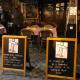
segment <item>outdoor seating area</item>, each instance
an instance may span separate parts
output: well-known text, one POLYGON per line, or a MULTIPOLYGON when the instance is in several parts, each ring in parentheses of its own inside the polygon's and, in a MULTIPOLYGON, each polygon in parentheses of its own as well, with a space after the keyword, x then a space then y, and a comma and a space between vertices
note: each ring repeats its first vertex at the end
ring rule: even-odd
POLYGON ((0 0, 0 80, 80 80, 80 41, 79 37, 80 29, 80 5, 79 7, 80 1, 78 0, 0 0))

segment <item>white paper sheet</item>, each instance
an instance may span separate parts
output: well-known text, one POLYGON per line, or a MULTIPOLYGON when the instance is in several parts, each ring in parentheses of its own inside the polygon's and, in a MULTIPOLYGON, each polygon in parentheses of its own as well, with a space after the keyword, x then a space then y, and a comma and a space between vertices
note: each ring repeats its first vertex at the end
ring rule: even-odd
POLYGON ((18 39, 9 39, 9 45, 8 52, 11 53, 18 53, 18 41, 19 43, 18 39))
POLYGON ((56 42, 56 51, 55 49, 56 53, 55 51, 55 57, 58 58, 62 58, 67 59, 68 55, 68 43, 66 42, 56 42))

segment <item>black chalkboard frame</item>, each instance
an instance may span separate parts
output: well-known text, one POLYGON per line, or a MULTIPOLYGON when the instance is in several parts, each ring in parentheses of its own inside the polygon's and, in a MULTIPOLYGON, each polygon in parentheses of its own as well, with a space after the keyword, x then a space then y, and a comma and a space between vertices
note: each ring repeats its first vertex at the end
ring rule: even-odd
POLYGON ((72 80, 76 80, 76 66, 77 52, 77 39, 75 38, 47 38, 47 42, 46 45, 47 43, 46 50, 46 70, 45 68, 46 72, 45 70, 46 74, 45 80, 48 80, 48 78, 59 78, 60 80, 60 78, 72 80), (73 77, 63 76, 57 75, 53 75, 48 73, 48 53, 49 55, 48 51, 49 49, 48 48, 50 39, 51 40, 55 41, 53 42, 58 41, 70 41, 75 42, 74 47, 74 54, 73 52, 74 56, 74 66, 73 71, 74 69, 73 73, 73 77))
POLYGON ((0 69, 4 70, 8 70, 19 71, 24 73, 24 76, 26 76, 26 49, 27 45, 26 47, 27 41, 27 37, 25 36, 19 36, 7 35, 3 35, 2 38, 2 67, 4 64, 4 53, 5 55, 4 50, 4 46, 5 42, 3 41, 7 38, 8 39, 20 39, 18 40, 24 39, 24 49, 23 47, 24 53, 24 62, 23 65, 24 63, 24 68, 22 69, 9 68, 4 67, 0 69))

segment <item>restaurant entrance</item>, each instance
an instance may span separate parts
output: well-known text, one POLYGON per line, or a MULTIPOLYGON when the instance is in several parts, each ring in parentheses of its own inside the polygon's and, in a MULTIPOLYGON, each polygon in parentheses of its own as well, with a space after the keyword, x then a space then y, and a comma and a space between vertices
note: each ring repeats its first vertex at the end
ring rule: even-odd
MULTIPOLYGON (((76 26, 75 24, 67 24, 68 15, 70 7, 70 0, 0 0, 1 1, 0 4, 0 65, 3 65, 1 64, 2 50, 2 37, 3 35, 10 36, 8 35, 17 36, 27 36, 27 44, 25 44, 27 47, 26 51, 25 51, 27 55, 26 58, 26 67, 27 71, 26 71, 28 76, 24 77, 26 80, 26 78, 31 80, 45 80, 45 76, 46 54, 46 46, 47 38, 49 37, 54 39, 57 38, 65 38, 67 37, 72 38, 77 35, 73 32, 77 32, 76 31, 76 26), (72 25, 74 26, 74 31, 72 31, 72 34, 69 34, 71 33, 70 29, 73 30, 73 29, 72 25), (73 33, 75 34, 74 36, 73 33)), ((16 80, 21 79, 21 75, 20 77, 18 76, 16 80)), ((15 39, 17 43, 16 43, 17 45, 19 41, 17 41, 17 39, 15 39)), ((54 44, 51 46, 55 46, 55 41, 54 44)), ((22 45, 20 49, 21 51, 22 49, 22 45)), ((11 38, 10 40, 14 40, 13 41, 15 40, 11 38)), ((62 44, 65 42, 62 42, 61 45, 62 47, 62 44)), ((16 47, 17 51, 18 51, 18 46, 17 49, 16 47)), ((67 54, 67 49, 66 52, 67 54)), ((51 80, 53 79, 48 79, 51 80)), ((53 51, 52 53, 54 53, 53 51)), ((1 76, 0 78, 1 80, 1 76)), ((23 80, 23 76, 22 79, 23 80)), ((12 78, 11 80, 13 80, 12 78)), ((69 20, 68 21, 69 23, 69 20)), ((14 42, 13 43, 14 45, 14 42)))

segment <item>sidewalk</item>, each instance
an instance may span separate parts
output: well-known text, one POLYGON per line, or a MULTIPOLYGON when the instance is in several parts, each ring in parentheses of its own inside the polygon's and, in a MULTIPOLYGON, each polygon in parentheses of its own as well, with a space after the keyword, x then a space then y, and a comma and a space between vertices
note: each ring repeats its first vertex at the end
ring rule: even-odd
MULTIPOLYGON (((33 54, 32 50, 29 50, 31 59, 31 62, 34 67, 35 68, 31 71, 28 71, 27 69, 26 73, 26 77, 23 76, 23 72, 18 72, 12 71, 8 70, 10 71, 6 71, 0 70, 0 80, 44 80, 45 78, 44 68, 45 62, 43 59, 42 62, 40 61, 39 54, 36 48, 35 47, 34 54, 33 54), (36 56, 38 57, 35 57, 36 56)), ((2 56, 1 48, 0 46, 0 68, 2 66, 1 61, 2 63, 1 54, 2 56)), ((41 53, 44 54, 46 53, 41 53)))
MULTIPOLYGON (((40 60, 40 56, 39 58, 40 55, 37 50, 36 48, 34 51, 34 55, 33 53, 30 49, 30 52, 31 62, 34 67, 35 67, 31 72, 27 70, 26 73, 26 77, 24 77, 22 72, 8 71, 4 71, 0 70, 0 80, 45 80, 45 52, 42 52, 42 56, 43 54, 42 59, 42 63, 40 60), (36 54, 37 57, 35 57, 36 54)), ((77 60, 77 64, 80 65, 80 45, 78 45, 78 51, 77 60)), ((2 66, 1 61, 1 46, 0 49, 0 68, 2 66)), ((77 72, 80 73, 80 66, 77 67, 77 72)), ((63 79, 47 79, 50 80, 65 80, 63 79)), ((80 79, 76 79, 79 80, 80 80, 80 79)))

